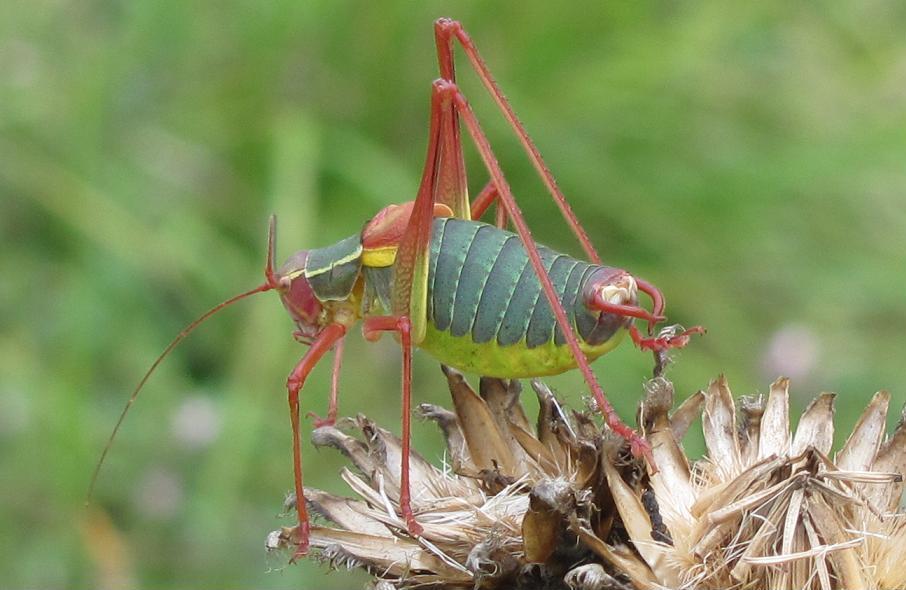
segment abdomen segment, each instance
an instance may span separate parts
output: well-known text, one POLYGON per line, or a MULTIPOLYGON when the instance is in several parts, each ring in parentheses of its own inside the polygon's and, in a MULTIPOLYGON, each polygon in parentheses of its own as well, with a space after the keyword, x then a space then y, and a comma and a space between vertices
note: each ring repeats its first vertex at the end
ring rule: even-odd
MULTIPOLYGON (((434 219, 428 282, 428 334, 420 346, 445 363, 462 370, 498 377, 523 377, 556 374, 576 367, 575 363, 519 237, 514 234, 483 223, 450 218, 434 219)), ((627 323, 626 319, 590 311, 585 306, 582 295, 585 283, 600 267, 539 246, 541 257, 559 298, 587 356, 594 359, 617 345, 627 323)))

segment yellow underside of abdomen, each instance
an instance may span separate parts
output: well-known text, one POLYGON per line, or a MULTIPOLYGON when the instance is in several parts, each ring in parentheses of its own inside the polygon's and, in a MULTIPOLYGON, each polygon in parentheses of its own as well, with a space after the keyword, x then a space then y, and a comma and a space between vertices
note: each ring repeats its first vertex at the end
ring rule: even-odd
MULTIPOLYGON (((473 341, 470 334, 456 338, 447 331, 438 331, 429 321, 424 341, 418 345, 442 363, 461 371, 492 377, 507 378, 523 378, 555 375, 576 368, 577 364, 568 345, 556 345, 553 340, 533 348, 528 348, 523 341, 507 346, 500 346, 496 340, 480 344, 473 341)), ((621 342, 627 331, 621 328, 607 342, 594 346, 588 345, 580 339, 580 346, 587 359, 591 361, 611 350, 621 342)))

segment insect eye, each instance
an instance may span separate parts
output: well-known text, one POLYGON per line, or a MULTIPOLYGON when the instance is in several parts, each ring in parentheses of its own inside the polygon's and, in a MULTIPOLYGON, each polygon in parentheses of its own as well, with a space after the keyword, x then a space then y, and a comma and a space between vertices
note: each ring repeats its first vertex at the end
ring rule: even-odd
POLYGON ((283 296, 284 301, 286 306, 294 316, 294 319, 300 320, 306 323, 315 323, 321 313, 322 307, 307 278, 303 273, 299 273, 298 275, 289 279, 289 284, 283 296))

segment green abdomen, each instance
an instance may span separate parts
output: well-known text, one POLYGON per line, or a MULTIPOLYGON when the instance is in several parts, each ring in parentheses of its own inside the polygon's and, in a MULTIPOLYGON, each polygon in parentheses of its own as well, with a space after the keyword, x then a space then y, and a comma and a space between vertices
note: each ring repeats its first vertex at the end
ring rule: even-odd
MULTIPOLYGON (((439 218, 434 221, 428 282, 428 327, 425 339, 420 346, 444 363, 462 370, 489 376, 515 378, 557 374, 574 368, 576 363, 559 328, 519 237, 514 234, 483 223, 449 218, 439 218)), ((626 332, 627 320, 589 311, 584 304, 582 293, 586 282, 602 268, 539 246, 542 260, 561 302, 588 358, 596 358, 616 346, 626 332)))

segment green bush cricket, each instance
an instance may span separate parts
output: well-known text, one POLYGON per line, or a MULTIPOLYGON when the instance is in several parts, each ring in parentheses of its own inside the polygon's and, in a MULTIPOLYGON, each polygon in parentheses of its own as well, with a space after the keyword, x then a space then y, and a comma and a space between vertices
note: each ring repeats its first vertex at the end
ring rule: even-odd
POLYGON ((316 419, 317 426, 334 424, 337 411, 337 386, 344 336, 360 320, 366 339, 375 340, 384 332, 397 333, 402 350, 402 399, 401 516, 411 535, 423 532, 412 511, 409 484, 409 457, 412 349, 417 346, 453 368, 506 379, 558 374, 578 367, 611 429, 629 441, 633 453, 651 458, 648 442, 619 420, 588 363, 612 349, 628 334, 638 348, 655 352, 657 374, 667 350, 684 346, 699 327, 682 331, 671 327, 654 336, 653 327, 664 320, 664 298, 655 286, 618 268, 603 265, 592 243, 469 37, 458 22, 442 18, 434 24, 441 76, 432 85, 430 125, 426 162, 415 201, 382 209, 359 233, 328 247, 295 252, 279 270, 275 266, 275 218, 270 219, 265 282, 216 306, 187 326, 153 363, 132 394, 105 447, 92 478, 92 489, 102 464, 123 419, 151 374, 172 349, 201 323, 221 309, 251 295, 275 289, 296 326, 295 338, 310 347, 286 380, 293 434, 294 482, 299 523, 295 558, 308 552, 309 522, 304 494, 300 446, 299 393, 310 371, 330 349, 335 351, 331 397, 327 419, 316 419), (460 45, 487 91, 507 119, 587 256, 587 262, 536 245, 487 139, 454 77, 453 43, 460 45), (472 139, 491 177, 487 185, 470 204, 461 140, 461 122, 472 139), (497 207, 495 225, 478 221, 495 202, 497 207), (652 311, 639 306, 639 290, 652 298, 652 311), (647 337, 634 324, 635 318, 647 321, 647 337), (515 233, 503 229, 512 222, 515 233))

